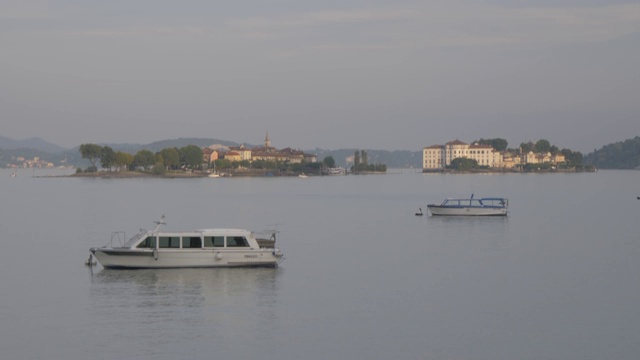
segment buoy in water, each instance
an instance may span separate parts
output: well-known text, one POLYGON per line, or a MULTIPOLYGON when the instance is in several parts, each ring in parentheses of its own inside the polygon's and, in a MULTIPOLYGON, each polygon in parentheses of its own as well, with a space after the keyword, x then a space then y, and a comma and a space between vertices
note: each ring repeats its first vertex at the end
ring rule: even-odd
POLYGON ((415 213, 416 216, 423 216, 423 213, 421 208, 419 208, 419 212, 415 213))

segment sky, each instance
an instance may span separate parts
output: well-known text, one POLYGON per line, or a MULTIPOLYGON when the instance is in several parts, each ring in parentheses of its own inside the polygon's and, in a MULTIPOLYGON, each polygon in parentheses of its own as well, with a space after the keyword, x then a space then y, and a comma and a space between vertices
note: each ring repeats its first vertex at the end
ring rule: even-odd
POLYGON ((28 0, 0 0, 0 135, 16 139, 39 137, 68 149, 83 143, 148 143, 159 140, 192 137, 216 138, 240 143, 261 144, 267 131, 274 147, 338 149, 349 148, 417 151, 427 146, 458 139, 467 142, 482 138, 505 138, 513 148, 524 142, 545 139, 559 147, 588 153, 609 143, 640 136, 640 1, 594 0, 366 0, 335 1, 275 0, 220 1, 212 0, 28 0))

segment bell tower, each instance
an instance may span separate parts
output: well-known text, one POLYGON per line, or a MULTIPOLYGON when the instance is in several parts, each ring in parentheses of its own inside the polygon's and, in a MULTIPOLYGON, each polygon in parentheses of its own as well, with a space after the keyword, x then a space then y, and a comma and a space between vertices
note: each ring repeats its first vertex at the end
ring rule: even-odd
POLYGON ((271 143, 268 135, 268 131, 267 130, 264 144, 265 148, 269 148, 271 147, 271 143))

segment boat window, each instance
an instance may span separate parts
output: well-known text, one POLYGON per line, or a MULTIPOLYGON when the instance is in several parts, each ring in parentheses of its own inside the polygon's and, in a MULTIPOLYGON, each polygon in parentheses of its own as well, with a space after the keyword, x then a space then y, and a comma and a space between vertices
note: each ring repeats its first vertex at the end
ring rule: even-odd
POLYGON ((160 238, 159 236, 159 248, 179 248, 180 246, 180 237, 165 237, 161 236, 160 238))
POLYGON ((236 236, 232 237, 227 237, 227 247, 247 247, 249 246, 247 241, 245 237, 241 236, 236 236))
POLYGON ((148 237, 137 246, 137 248, 155 248, 156 239, 155 236, 151 236, 149 237, 148 237))
POLYGON ((211 237, 209 236, 204 238, 204 246, 207 247, 224 247, 224 236, 215 236, 211 237))
POLYGON ((183 248, 201 248, 202 246, 200 237, 183 237, 182 240, 183 244, 182 245, 183 248))

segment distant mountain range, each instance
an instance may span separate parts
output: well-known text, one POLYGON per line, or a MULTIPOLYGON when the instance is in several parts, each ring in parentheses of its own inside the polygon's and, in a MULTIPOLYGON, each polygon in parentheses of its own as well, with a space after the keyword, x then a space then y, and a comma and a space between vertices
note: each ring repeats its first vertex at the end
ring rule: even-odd
POLYGON ((69 150, 36 137, 22 140, 15 140, 4 136, 0 136, 0 149, 8 150, 21 149, 30 149, 42 151, 54 154, 57 153, 62 153, 69 150))

